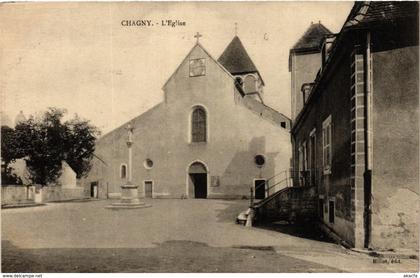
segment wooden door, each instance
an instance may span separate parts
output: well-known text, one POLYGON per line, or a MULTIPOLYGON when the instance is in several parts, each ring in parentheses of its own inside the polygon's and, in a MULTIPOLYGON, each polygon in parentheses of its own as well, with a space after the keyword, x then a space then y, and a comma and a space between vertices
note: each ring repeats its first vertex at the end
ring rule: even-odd
POLYGON ((266 181, 262 179, 259 179, 254 181, 254 185, 255 199, 264 199, 266 195, 265 194, 266 188, 266 184, 265 186, 266 181))
POLYGON ((152 198, 153 196, 153 182, 151 181, 145 181, 144 188, 145 194, 145 198, 152 198))

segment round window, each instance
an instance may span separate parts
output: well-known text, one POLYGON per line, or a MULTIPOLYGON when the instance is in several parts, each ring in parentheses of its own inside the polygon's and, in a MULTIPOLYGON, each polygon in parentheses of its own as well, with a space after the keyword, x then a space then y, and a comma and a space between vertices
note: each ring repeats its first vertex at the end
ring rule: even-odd
POLYGON ((146 159, 144 162, 144 166, 146 169, 150 169, 152 168, 154 164, 152 160, 150 159, 146 159))
POLYGON ((256 155, 254 159, 255 163, 258 167, 260 167, 264 166, 265 162, 265 157, 262 155, 256 155))

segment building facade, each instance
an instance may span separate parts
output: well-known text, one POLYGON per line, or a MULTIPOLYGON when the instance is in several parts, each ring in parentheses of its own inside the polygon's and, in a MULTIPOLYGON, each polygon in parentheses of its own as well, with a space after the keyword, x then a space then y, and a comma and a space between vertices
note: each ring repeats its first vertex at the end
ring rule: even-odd
MULTIPOLYGON (((356 2, 340 33, 321 36, 319 70, 313 80, 299 85, 302 92, 292 90, 292 94, 300 94, 303 106, 292 102, 296 113, 291 132, 293 148, 293 168, 296 172, 294 185, 303 186, 316 186, 318 194, 318 215, 321 221, 352 246, 382 249, 407 248, 418 249, 419 154, 418 89, 419 68, 418 51, 418 2, 356 2)), ((292 59, 292 77, 302 72, 293 72, 294 63, 292 59)))
MULTIPOLYGON (((250 195, 250 187, 283 171, 289 170, 291 154, 290 130, 291 122, 287 117, 264 104, 263 99, 263 81, 261 75, 248 55, 239 38, 235 37, 218 60, 214 59, 198 41, 163 87, 163 102, 129 122, 134 127, 133 166, 132 177, 135 184, 139 185, 139 196, 157 198, 239 198, 250 195)), ((103 136, 98 140, 92 169, 84 183, 94 198, 117 197, 127 178, 127 133, 126 124, 103 136)))

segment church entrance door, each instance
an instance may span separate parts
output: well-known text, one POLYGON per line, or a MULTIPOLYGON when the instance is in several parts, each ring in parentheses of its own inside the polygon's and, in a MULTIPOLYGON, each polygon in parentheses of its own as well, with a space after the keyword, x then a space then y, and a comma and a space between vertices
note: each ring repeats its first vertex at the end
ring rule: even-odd
POLYGON ((203 164, 199 162, 195 162, 190 166, 188 174, 189 176, 189 196, 194 196, 194 198, 203 199, 207 198, 207 172, 206 168, 203 164))
POLYGON ((207 174, 190 174, 192 180, 194 185, 194 197, 200 199, 207 198, 207 174))

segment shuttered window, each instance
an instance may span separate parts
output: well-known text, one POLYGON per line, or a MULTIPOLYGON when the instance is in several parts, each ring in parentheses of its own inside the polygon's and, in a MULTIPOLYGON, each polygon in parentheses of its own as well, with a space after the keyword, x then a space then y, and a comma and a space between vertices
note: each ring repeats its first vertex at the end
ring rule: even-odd
POLYGON ((332 156, 331 152, 332 148, 332 139, 331 120, 331 116, 329 116, 323 123, 323 127, 322 131, 323 137, 323 164, 324 174, 330 174, 331 172, 331 166, 332 156))

